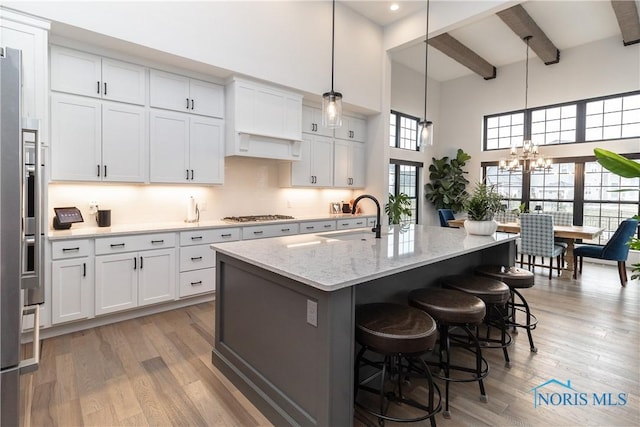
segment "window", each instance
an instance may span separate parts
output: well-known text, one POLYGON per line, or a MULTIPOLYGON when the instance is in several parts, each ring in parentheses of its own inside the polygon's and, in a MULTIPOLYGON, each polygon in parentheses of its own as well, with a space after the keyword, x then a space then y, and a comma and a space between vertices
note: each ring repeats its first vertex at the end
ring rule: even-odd
POLYGON ((417 143, 419 118, 393 111, 390 114, 390 140, 389 145, 392 147, 409 150, 416 151, 418 150, 418 141, 417 143))
POLYGON ((626 138, 640 136, 640 94, 602 99, 586 103, 586 122, 585 141, 591 141, 626 138))
POLYGON ((620 177, 603 168, 599 163, 593 161, 585 163, 584 184, 584 200, 583 225, 603 227, 605 230, 594 243, 605 244, 615 231, 622 220, 639 214, 639 207, 640 179, 636 178, 630 179, 620 177), (634 189, 637 191, 618 191, 622 189, 634 189))
POLYGON ((522 146, 524 135, 524 112, 485 117, 485 130, 486 150, 508 148, 512 146, 522 146))
POLYGON ((412 214, 410 218, 405 218, 403 222, 412 223, 418 223, 419 216, 418 203, 419 173, 423 165, 419 163, 408 162, 391 159, 389 167, 389 193, 395 195, 402 193, 406 193, 411 202, 410 210, 412 214))
POLYGON ((485 116, 484 125, 484 150, 506 149, 512 146, 520 147, 526 137, 530 137, 533 143, 540 146, 545 145, 564 144, 640 137, 640 91, 615 95, 550 106, 528 109, 526 113, 521 111, 497 114, 485 116))
MULTIPOLYGON (((588 243, 605 244, 615 231, 622 220, 640 214, 640 179, 636 178, 630 179, 622 178, 601 167, 592 156, 562 161, 558 159, 549 171, 534 171, 529 173, 501 171, 497 164, 483 163, 484 177, 488 183, 497 185, 499 191, 505 198, 508 209, 513 209, 524 203, 532 210, 573 212, 573 224, 601 227, 605 229, 602 235, 588 243), (630 189, 636 191, 617 191, 621 189, 630 189)), ((640 162, 640 153, 625 156, 640 162)))

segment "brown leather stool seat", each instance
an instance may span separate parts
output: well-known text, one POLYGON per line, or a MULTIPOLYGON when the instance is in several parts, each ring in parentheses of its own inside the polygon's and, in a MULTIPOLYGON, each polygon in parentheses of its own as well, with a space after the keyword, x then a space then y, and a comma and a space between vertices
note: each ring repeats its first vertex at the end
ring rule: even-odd
POLYGON ((436 330, 436 324, 433 318, 422 311, 418 309, 397 304, 385 303, 372 303, 356 307, 356 339, 361 345, 366 346, 379 353, 387 355, 400 353, 409 355, 414 354, 422 354, 433 348, 437 337, 436 330))
POLYGON ((496 265, 481 265, 483 266, 476 267, 474 271, 477 275, 489 277, 501 281, 511 288, 516 288, 520 289, 533 287, 535 280, 534 272, 513 266, 514 267, 507 267, 496 265))
POLYGON ((538 321, 536 316, 532 314, 528 303, 524 297, 519 291, 519 289, 530 288, 534 286, 535 281, 533 272, 521 268, 513 267, 507 267, 496 265, 484 265, 476 267, 475 275, 489 277, 503 282, 510 287, 510 297, 508 305, 509 326, 512 326, 513 331, 516 332, 518 327, 526 329, 530 346, 530 351, 536 353, 537 349, 534 344, 531 330, 535 329, 538 321), (518 311, 524 313, 526 317, 526 322, 521 324, 517 322, 516 315, 518 311))
POLYGON ((438 325, 439 336, 438 357, 437 365, 444 374, 439 377, 445 381, 445 409, 442 415, 446 418, 450 418, 449 405, 449 390, 451 382, 467 382, 478 381, 482 400, 486 402, 487 398, 483 381, 489 371, 488 363, 482 356, 482 350, 477 336, 471 329, 482 323, 486 312, 485 303, 478 297, 457 290, 434 288, 413 289, 408 296, 410 305, 425 311, 433 317, 438 325), (451 349, 452 345, 460 347, 474 354, 475 362, 474 366, 455 365, 451 359, 451 349), (454 330, 461 329, 465 334, 457 334, 454 330), (463 376, 451 372, 463 372, 463 376))
POLYGON ((433 427, 435 427, 435 416, 441 409, 441 400, 439 390, 433 381, 429 368, 421 356, 433 349, 437 338, 437 326, 435 320, 428 314, 416 308, 392 303, 373 303, 356 306, 355 315, 355 336, 357 343, 361 345, 355 361, 354 398, 356 405, 377 418, 380 425, 386 420, 397 422, 417 422, 429 418, 433 427), (403 392, 403 383, 410 378, 419 378, 425 380, 428 391, 428 402, 422 403, 403 392), (397 402, 416 408, 420 412, 410 411, 414 418, 402 418, 389 413, 389 408, 395 409, 398 405, 390 405, 390 402, 397 402), (379 369, 380 382, 378 389, 367 385, 377 377, 370 372, 362 379, 360 375, 360 368, 364 365, 379 369), (379 407, 374 409, 367 402, 358 400, 359 389, 379 396, 379 407), (378 357, 371 361, 363 356, 368 351, 383 355, 383 361, 378 357), (385 379, 396 383, 385 387, 385 379), (435 399, 437 390, 437 404, 435 399))
POLYGON ((478 324, 483 322, 486 310, 484 302, 480 299, 472 295, 460 291, 445 289, 417 289, 410 292, 409 297, 410 304, 426 312, 439 321, 444 323, 453 324, 478 324))
POLYGON ((506 305, 510 298, 511 294, 510 288, 504 283, 500 281, 489 277, 474 275, 461 275, 442 276, 441 281, 443 287, 457 290, 468 293, 483 300, 487 307, 487 314, 485 317, 486 333, 486 337, 481 339, 486 347, 497 348, 502 348, 506 366, 510 368, 510 361, 507 348, 511 343, 512 340, 508 330, 507 320, 508 316, 506 305), (501 335, 499 339, 494 339, 490 336, 492 327, 497 327, 500 331, 501 335))
POLYGON ((457 290, 468 293, 481 299, 487 304, 505 304, 508 300, 510 295, 508 286, 504 283, 498 280, 487 277, 468 275, 453 275, 441 278, 441 282, 444 287, 457 290))

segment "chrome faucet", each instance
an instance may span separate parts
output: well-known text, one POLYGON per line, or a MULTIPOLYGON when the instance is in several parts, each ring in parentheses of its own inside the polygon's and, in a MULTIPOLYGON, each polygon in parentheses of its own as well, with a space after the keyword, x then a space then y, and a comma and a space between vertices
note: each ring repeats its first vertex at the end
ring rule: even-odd
POLYGON ((359 201, 364 198, 368 198, 374 201, 377 209, 376 224, 372 230, 375 234, 375 238, 381 238, 381 209, 378 200, 374 197, 368 194, 364 194, 356 198, 353 204, 352 210, 352 214, 356 214, 356 208, 359 201))

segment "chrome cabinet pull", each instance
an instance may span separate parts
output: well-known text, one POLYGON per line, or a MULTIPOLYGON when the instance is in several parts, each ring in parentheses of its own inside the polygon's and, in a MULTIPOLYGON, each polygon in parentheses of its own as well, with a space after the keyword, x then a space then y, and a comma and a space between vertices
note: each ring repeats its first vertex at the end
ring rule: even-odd
POLYGON ((27 373, 32 372, 38 369, 40 357, 40 325, 39 321, 40 315, 40 305, 36 304, 35 305, 23 307, 23 316, 25 315, 34 314, 33 341, 33 356, 32 358, 20 361, 18 367, 21 375, 27 373))

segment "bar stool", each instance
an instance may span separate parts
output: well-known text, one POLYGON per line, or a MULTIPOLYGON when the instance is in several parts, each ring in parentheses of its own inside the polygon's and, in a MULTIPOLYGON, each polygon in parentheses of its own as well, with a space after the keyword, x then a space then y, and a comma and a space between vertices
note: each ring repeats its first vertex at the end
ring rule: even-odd
POLYGON ((495 265, 484 265, 475 268, 475 274, 492 278, 503 282, 510 288, 510 298, 508 303, 509 321, 509 327, 510 325, 517 334, 517 327, 526 329, 530 346, 530 351, 536 353, 537 349, 534 344, 531 331, 536 328, 538 320, 536 316, 532 314, 528 303, 518 289, 530 288, 534 286, 534 274, 530 271, 521 268, 513 267, 507 267, 495 265), (522 324, 517 323, 516 318, 516 314, 518 311, 526 313, 526 323, 522 324), (519 301, 514 300, 517 295, 519 301))
POLYGON ((487 312, 484 322, 487 328, 485 338, 480 340, 484 343, 486 348, 502 348, 506 367, 510 367, 511 365, 507 347, 511 345, 512 339, 508 331, 508 314, 506 311, 506 304, 510 297, 510 292, 509 288, 505 283, 488 277, 471 275, 452 275, 442 277, 441 280, 443 287, 457 290, 471 294, 479 298, 485 303, 487 312), (492 327, 497 327, 500 331, 501 335, 500 339, 494 339, 490 336, 492 327))
POLYGON ((467 382, 478 381, 482 400, 488 402, 483 380, 488 375, 489 369, 488 363, 482 356, 481 347, 476 335, 471 329, 482 322, 485 316, 485 304, 481 299, 462 292, 448 289, 431 288, 411 290, 408 297, 410 305, 426 312, 434 318, 438 326, 439 336, 438 365, 443 375, 437 376, 445 381, 445 409, 442 415, 446 418, 450 418, 449 405, 449 390, 451 382, 467 382), (457 346, 474 353, 475 357, 475 366, 471 367, 451 364, 451 340, 457 346), (450 330, 454 328, 461 328, 467 336, 454 335, 450 330), (473 374, 462 377, 452 375, 452 370, 473 374))
POLYGON ((429 418, 433 427, 436 425, 435 416, 441 409, 440 391, 434 383, 428 367, 421 356, 433 349, 437 335, 436 324, 433 318, 424 312, 412 307, 390 303, 373 303, 356 306, 355 321, 356 326, 355 335, 356 340, 362 347, 358 353, 355 362, 354 396, 355 404, 367 412, 377 417, 380 425, 384 425, 385 420, 397 422, 417 422, 429 418), (428 402, 424 404, 404 394, 402 385, 411 378, 425 378, 428 390, 428 402), (420 414, 412 418, 401 418, 388 415, 390 402, 398 402, 416 408, 420 414), (374 409, 357 400, 358 390, 376 394, 379 398, 379 409, 374 409), (360 365, 375 367, 379 372, 360 381, 360 365), (384 356, 382 362, 369 360, 363 356, 368 351, 384 356), (385 381, 387 377, 396 382, 394 390, 385 390, 385 381), (377 388, 366 385, 379 375, 381 385, 377 388), (435 401, 435 390, 438 392, 437 405, 435 401))

